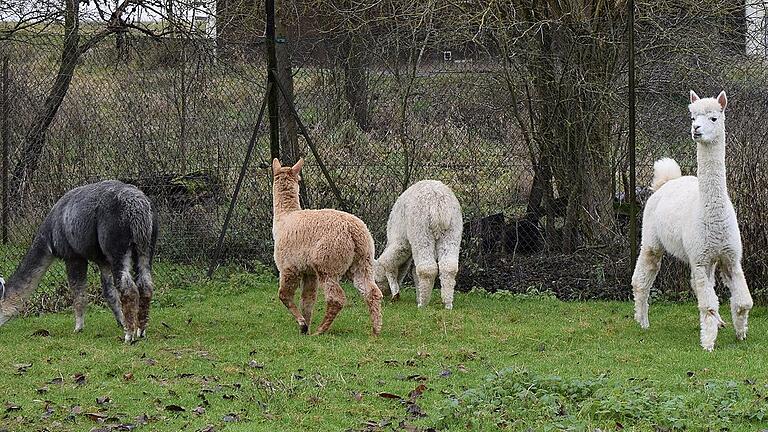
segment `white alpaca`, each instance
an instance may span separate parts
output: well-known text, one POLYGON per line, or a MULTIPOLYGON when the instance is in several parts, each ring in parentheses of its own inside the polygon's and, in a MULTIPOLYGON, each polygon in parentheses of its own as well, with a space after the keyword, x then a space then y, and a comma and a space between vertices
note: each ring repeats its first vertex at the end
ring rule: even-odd
POLYGON ((456 274, 458 270, 458 263, 463 224, 460 204, 450 188, 438 181, 424 180, 416 183, 402 193, 393 206, 387 223, 387 246, 375 264, 375 281, 385 292, 388 285, 393 298, 398 298, 402 280, 410 267, 411 257, 415 266, 415 276, 417 288, 417 307, 425 307, 429 302, 435 279, 439 273, 442 300, 446 309, 452 309, 456 274))
POLYGON ((635 319, 644 329, 649 327, 648 314, 648 300, 650 289, 658 272, 662 255, 665 250, 679 259, 689 263, 691 270, 691 285, 696 295, 700 314, 701 346, 708 351, 713 350, 719 328, 725 325, 719 314, 719 304, 715 289, 715 271, 719 268, 723 283, 729 288, 732 318, 737 338, 742 341, 746 338, 748 315, 753 303, 741 266, 742 247, 736 214, 727 192, 725 158, 725 110, 727 103, 726 92, 721 92, 717 98, 699 98, 692 90, 690 94, 691 134, 697 145, 697 176, 682 176, 678 165, 673 159, 661 159, 654 164, 653 194, 649 199, 644 210, 641 248, 632 279, 635 305, 635 319))

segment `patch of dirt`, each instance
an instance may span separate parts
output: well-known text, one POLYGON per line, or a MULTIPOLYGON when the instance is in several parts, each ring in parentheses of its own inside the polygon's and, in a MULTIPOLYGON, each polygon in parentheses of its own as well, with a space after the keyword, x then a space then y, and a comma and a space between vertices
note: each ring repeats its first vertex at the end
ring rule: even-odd
POLYGON ((519 256, 502 255, 479 262, 462 262, 457 280, 457 290, 468 291, 476 287, 492 292, 503 290, 524 294, 537 293, 551 293, 561 300, 587 300, 591 299, 610 300, 626 300, 631 298, 629 254, 620 251, 612 253, 601 250, 584 249, 571 254, 542 254, 531 256, 519 256))

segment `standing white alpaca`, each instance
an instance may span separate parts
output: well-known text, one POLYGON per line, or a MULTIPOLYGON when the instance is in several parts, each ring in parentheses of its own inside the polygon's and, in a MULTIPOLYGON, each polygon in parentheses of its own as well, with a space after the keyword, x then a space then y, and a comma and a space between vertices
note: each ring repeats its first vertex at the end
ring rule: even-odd
POLYGON ((397 299, 402 281, 410 266, 411 258, 415 266, 415 276, 417 287, 417 307, 425 307, 429 302, 435 279, 439 272, 442 300, 446 309, 452 309, 455 283, 463 225, 460 205, 450 188, 441 182, 433 180, 423 180, 414 184, 400 195, 393 206, 387 223, 387 246, 375 264, 376 283, 385 290, 388 286, 393 298, 397 299))
POLYGON ((715 289, 715 271, 719 268, 722 281, 729 289, 732 318, 737 339, 746 339, 748 315, 753 304, 741 265, 742 247, 736 214, 727 192, 725 157, 725 109, 728 101, 724 91, 716 98, 700 98, 692 90, 690 94, 691 134, 697 145, 697 176, 682 176, 678 165, 673 159, 661 159, 654 164, 653 194, 649 199, 644 210, 641 248, 632 279, 635 304, 635 320, 645 329, 649 327, 648 314, 648 300, 650 289, 658 272, 661 259, 664 250, 681 260, 688 262, 691 269, 691 285, 696 295, 700 314, 701 346, 708 351, 713 350, 719 328, 725 325, 719 314, 719 304, 715 289))

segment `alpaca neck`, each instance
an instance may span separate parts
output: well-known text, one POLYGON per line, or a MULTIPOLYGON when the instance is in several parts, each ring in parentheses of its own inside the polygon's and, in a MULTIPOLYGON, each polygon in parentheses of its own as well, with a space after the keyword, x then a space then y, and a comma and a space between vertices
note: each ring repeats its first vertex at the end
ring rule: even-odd
POLYGON ((276 182, 273 188, 273 214, 276 219, 277 217, 294 211, 301 210, 298 191, 298 188, 293 185, 281 185, 276 182))
POLYGON ((697 144, 697 175, 699 183, 700 196, 705 213, 719 213, 723 211, 724 207, 721 203, 729 202, 727 191, 725 157, 725 150, 724 137, 717 142, 709 144, 697 144))
POLYGON ((15 301, 26 298, 36 289, 42 277, 52 262, 54 257, 43 236, 38 234, 29 250, 27 252, 19 265, 7 282, 3 299, 9 299, 15 301))

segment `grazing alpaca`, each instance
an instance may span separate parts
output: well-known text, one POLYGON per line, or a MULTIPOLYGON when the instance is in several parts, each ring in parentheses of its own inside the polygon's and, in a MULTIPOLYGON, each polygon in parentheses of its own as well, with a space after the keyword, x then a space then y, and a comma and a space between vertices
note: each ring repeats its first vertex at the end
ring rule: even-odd
POLYGON ((55 257, 65 261, 69 284, 73 294, 73 303, 76 319, 75 332, 83 330, 86 298, 88 260, 95 262, 100 268, 103 294, 117 321, 125 330, 125 343, 145 335, 153 289, 151 270, 158 230, 157 220, 149 200, 139 189, 118 181, 108 180, 72 189, 57 201, 40 227, 29 250, 4 287, 0 301, 0 326, 17 313, 21 302, 33 292, 55 257), (130 275, 135 272, 135 281, 130 275))
POLYGON ((671 159, 658 160, 654 165, 653 194, 648 200, 644 212, 642 230, 642 244, 632 280, 635 303, 635 320, 644 328, 648 328, 648 300, 650 289, 658 272, 662 255, 665 250, 679 259, 688 262, 691 268, 691 283, 697 298, 700 315, 701 345, 707 351, 713 351, 719 327, 725 326, 718 312, 719 305, 715 290, 715 271, 719 268, 722 280, 731 292, 731 313, 738 340, 746 339, 748 314, 753 304, 741 266, 742 246, 735 212, 727 192, 725 166, 725 109, 728 101, 724 91, 718 97, 701 99, 691 90, 690 95, 691 130, 692 138, 697 144, 697 176, 682 176, 678 164, 671 159))
POLYGON ((424 180, 416 183, 403 192, 393 205, 387 224, 387 246, 376 262, 376 283, 384 287, 388 286, 393 298, 398 298, 401 283, 411 264, 411 258, 415 267, 415 276, 417 288, 417 307, 425 307, 429 302, 435 279, 439 273, 442 299, 446 309, 452 309, 455 281, 458 270, 458 261, 463 228, 461 208, 451 189, 441 182, 432 180, 424 180))
POLYGON ((367 303, 372 322, 374 336, 380 333, 382 324, 381 303, 382 295, 373 278, 374 242, 366 225, 358 218, 350 214, 332 209, 312 210, 302 210, 299 201, 299 174, 303 164, 303 158, 292 167, 282 167, 278 159, 273 160, 273 219, 274 259, 280 274, 279 283, 279 298, 297 320, 301 333, 306 334, 309 330, 313 308, 316 300, 318 283, 323 288, 326 302, 325 316, 317 330, 317 335, 326 332, 345 304, 346 298, 339 281, 342 276, 348 276, 367 303), (301 312, 294 304, 294 294, 301 281, 302 287, 301 312))

